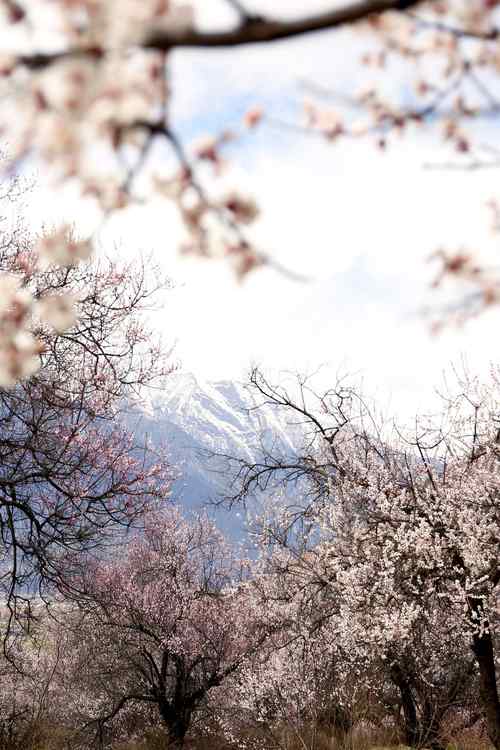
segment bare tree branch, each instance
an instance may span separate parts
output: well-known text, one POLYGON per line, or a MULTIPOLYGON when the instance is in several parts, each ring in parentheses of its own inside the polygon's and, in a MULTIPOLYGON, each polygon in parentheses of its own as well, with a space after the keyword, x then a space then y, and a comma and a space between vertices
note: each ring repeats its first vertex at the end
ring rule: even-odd
MULTIPOLYGON (((239 3, 232 2, 233 7, 238 6, 243 11, 242 22, 233 29, 221 31, 205 32, 194 29, 183 29, 153 32, 143 43, 143 48, 167 51, 176 48, 192 47, 199 48, 220 48, 277 41, 291 38, 318 31, 330 29, 363 20, 373 15, 389 11, 405 11, 419 4, 422 0, 359 0, 343 7, 293 20, 280 20, 266 19, 246 13, 239 3)), ((40 69, 52 64, 69 58, 90 56, 98 59, 105 51, 96 47, 48 53, 36 53, 18 57, 19 63, 33 70, 40 69)))
POLYGON ((228 31, 216 32, 201 32, 194 30, 182 30, 167 33, 159 32, 152 34, 143 46, 160 50, 167 50, 173 47, 229 47, 248 44, 271 42, 303 35, 309 33, 333 28, 365 19, 375 14, 390 11, 403 11, 417 5, 422 0, 363 0, 339 8, 293 20, 251 19, 228 31))

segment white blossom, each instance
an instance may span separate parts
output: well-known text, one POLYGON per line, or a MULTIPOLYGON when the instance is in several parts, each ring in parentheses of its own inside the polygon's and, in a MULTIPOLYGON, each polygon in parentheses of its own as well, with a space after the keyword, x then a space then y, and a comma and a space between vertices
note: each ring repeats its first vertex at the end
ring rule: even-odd
POLYGON ((42 237, 37 243, 36 248, 39 258, 40 268, 47 268, 52 265, 56 265, 68 267, 75 266, 81 261, 86 261, 91 257, 92 251, 90 240, 76 241, 69 236, 69 227, 62 227, 61 229, 49 235, 42 237))
POLYGON ((45 322, 52 326, 57 333, 62 333, 72 327, 77 322, 76 298, 74 294, 67 293, 55 295, 48 295, 42 298, 38 303, 36 308, 39 316, 45 322))

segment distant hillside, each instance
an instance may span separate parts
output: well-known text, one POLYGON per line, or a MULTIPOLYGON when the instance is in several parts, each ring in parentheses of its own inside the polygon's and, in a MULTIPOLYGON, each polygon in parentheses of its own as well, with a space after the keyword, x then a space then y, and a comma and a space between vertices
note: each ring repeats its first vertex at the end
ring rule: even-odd
MULTIPOLYGON (((273 446, 289 457, 295 455, 301 442, 300 429, 286 424, 283 414, 270 406, 254 409, 255 403, 249 391, 242 385, 229 381, 207 382, 185 373, 177 373, 168 377, 164 390, 152 392, 141 409, 136 409, 128 420, 135 432, 149 435, 155 444, 164 443, 180 475, 173 488, 174 499, 188 508, 198 508, 228 492, 230 480, 225 462, 215 459, 209 460, 206 454, 211 452, 244 457, 257 460, 262 453, 262 446, 273 446)), ((220 525, 233 533, 241 529, 242 523, 236 514, 219 511, 215 514, 220 525)))

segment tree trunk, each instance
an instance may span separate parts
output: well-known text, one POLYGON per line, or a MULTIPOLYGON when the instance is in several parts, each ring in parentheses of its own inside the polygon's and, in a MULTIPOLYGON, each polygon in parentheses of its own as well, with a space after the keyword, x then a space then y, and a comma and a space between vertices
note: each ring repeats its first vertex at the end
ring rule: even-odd
POLYGON ((391 678, 399 690, 402 704, 404 718, 405 740, 410 747, 418 747, 420 739, 420 730, 415 702, 410 686, 409 682, 400 666, 394 661, 390 668, 390 672, 391 678))
POLYGON ((475 633, 473 637, 472 649, 478 663, 480 679, 480 697, 489 737, 496 750, 500 750, 500 702, 496 677, 493 644, 490 631, 481 634, 475 633))
POLYGON ((192 711, 185 707, 179 707, 170 704, 166 701, 161 701, 159 707, 162 718, 166 725, 169 743, 168 747, 174 749, 179 749, 184 747, 185 739, 190 723, 192 711))
POLYGON ((440 726, 446 709, 442 707, 436 702, 424 697, 423 704, 423 709, 420 724, 420 740, 428 747, 432 750, 445 750, 448 743, 443 741, 439 735, 440 726))
POLYGON ((184 747, 185 737, 187 732, 188 726, 183 723, 181 719, 168 727, 169 748, 175 749, 179 749, 184 747))

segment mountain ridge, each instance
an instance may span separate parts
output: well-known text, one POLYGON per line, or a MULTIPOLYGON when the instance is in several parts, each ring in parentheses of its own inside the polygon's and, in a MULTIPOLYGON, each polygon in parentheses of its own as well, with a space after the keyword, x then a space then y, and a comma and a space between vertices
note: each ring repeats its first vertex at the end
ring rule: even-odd
MULTIPOLYGON (((172 499, 187 509, 198 510, 228 494, 231 477, 223 460, 217 458, 215 454, 243 458, 252 461, 259 460, 266 448, 277 447, 286 455, 296 455, 301 439, 301 430, 285 421, 277 408, 269 404, 259 406, 246 386, 235 381, 227 380, 208 381, 189 373, 180 372, 168 376, 162 389, 149 391, 141 407, 135 407, 128 417, 128 423, 135 434, 149 437, 153 445, 165 445, 172 462, 179 474, 172 487, 172 499)), ((215 515, 218 524, 232 535, 241 533, 242 521, 237 515, 212 508, 211 514, 215 515)))

